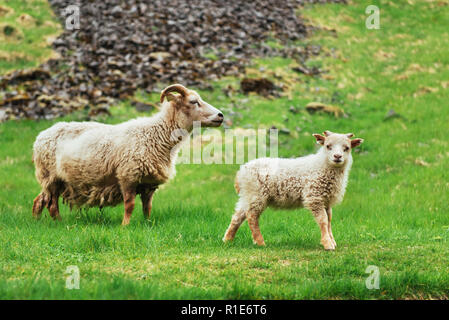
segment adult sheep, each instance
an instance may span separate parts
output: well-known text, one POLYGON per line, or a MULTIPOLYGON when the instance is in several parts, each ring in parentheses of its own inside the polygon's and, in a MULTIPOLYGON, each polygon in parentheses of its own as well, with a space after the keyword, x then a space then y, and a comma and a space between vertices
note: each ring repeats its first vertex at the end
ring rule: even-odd
POLYGON ((192 131, 194 121, 200 122, 202 126, 219 127, 223 121, 223 114, 217 109, 202 100, 198 93, 179 84, 174 84, 161 91, 161 110, 155 116, 139 118, 115 125, 111 125, 94 122, 60 122, 43 131, 37 136, 33 149, 33 159, 36 170, 36 177, 42 188, 41 193, 35 198, 33 206, 33 216, 39 218, 44 207, 48 208, 50 215, 53 219, 60 219, 58 200, 60 196, 71 206, 95 207, 114 206, 124 201, 124 216, 122 225, 128 225, 134 207, 136 195, 140 193, 144 214, 148 219, 150 215, 153 195, 158 186, 164 183, 174 176, 176 158, 179 148, 178 130, 192 131))

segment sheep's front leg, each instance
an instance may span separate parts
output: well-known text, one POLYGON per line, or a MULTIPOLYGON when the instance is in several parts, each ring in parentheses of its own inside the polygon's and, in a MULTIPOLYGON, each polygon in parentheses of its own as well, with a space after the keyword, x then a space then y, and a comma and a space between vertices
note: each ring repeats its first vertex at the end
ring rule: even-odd
POLYGON ((152 206, 152 201, 154 193, 156 189, 145 189, 141 194, 142 205, 144 217, 147 219, 150 219, 150 217, 152 206))
POLYGON ((249 226, 252 233, 254 243, 260 246, 264 246, 265 244, 263 237, 260 231, 259 224, 259 222, 260 212, 248 211, 246 214, 248 221, 249 226))
POLYGON ((327 213, 325 209, 321 207, 317 207, 312 209, 312 212, 318 225, 319 225, 321 232, 321 243, 324 247, 325 250, 334 250, 335 246, 332 241, 329 234, 329 222, 327 213))
POLYGON ((329 207, 326 211, 327 212, 328 220, 328 230, 330 238, 335 248, 337 246, 336 242, 333 236, 331 224, 332 216, 332 208, 329 207))
POLYGON ((127 190, 123 192, 124 206, 125 211, 124 213, 124 217, 122 222, 122 226, 125 226, 129 224, 130 218, 135 205, 135 200, 136 194, 135 190, 127 190))

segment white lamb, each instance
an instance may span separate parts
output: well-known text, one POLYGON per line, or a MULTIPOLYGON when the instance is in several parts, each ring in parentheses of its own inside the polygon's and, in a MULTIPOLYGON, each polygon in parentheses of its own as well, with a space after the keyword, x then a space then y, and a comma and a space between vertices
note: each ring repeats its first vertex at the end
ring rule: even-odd
POLYGON ((258 245, 266 245, 259 228, 259 218, 261 214, 267 207, 282 208, 298 208, 305 207, 312 212, 321 230, 321 243, 326 250, 334 250, 336 246, 331 227, 332 207, 342 201, 345 191, 352 162, 351 149, 362 144, 363 140, 359 138, 351 140, 352 134, 339 134, 325 131, 324 136, 317 134, 313 134, 317 141, 322 146, 317 153, 294 159, 264 158, 253 160, 242 166, 236 176, 235 186, 239 197, 233 217, 222 241, 233 240, 238 229, 245 219, 248 219, 248 223, 252 233, 254 243, 258 245))
POLYGON ((195 120, 206 126, 220 126, 223 120, 223 114, 217 109, 202 100, 198 93, 179 84, 168 86, 162 91, 160 100, 162 104, 161 111, 152 117, 146 117, 128 121, 117 125, 110 125, 93 122, 60 122, 39 134, 34 144, 33 160, 36 168, 36 177, 42 187, 42 192, 35 198, 33 206, 33 215, 39 218, 45 205, 54 219, 60 219, 58 200, 59 196, 72 206, 113 206, 123 201, 125 209, 122 225, 128 225, 134 206, 136 194, 140 193, 145 217, 149 218, 153 194, 159 185, 169 180, 175 173, 175 164, 179 143, 180 131, 191 132, 195 120), (172 95, 174 91, 179 95, 172 95))

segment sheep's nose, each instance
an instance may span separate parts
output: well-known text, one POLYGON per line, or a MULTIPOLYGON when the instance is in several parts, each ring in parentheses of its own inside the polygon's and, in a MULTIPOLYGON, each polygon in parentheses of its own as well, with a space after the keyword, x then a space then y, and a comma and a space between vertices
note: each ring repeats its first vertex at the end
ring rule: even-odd
POLYGON ((222 113, 218 113, 217 117, 218 116, 220 118, 224 118, 224 115, 222 113))
POLYGON ((342 157, 342 155, 336 154, 334 156, 335 159, 341 159, 342 157))

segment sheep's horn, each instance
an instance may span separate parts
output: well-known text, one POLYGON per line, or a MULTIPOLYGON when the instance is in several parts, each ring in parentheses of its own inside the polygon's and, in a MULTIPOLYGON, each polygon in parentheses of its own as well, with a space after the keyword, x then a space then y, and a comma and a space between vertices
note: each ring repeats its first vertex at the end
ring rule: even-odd
POLYGON ((322 133, 327 137, 332 134, 334 133, 332 132, 327 130, 322 133))
POLYGON ((182 85, 180 84, 174 84, 165 88, 161 93, 160 102, 162 103, 166 95, 171 92, 175 92, 179 93, 182 97, 185 97, 187 95, 188 91, 188 89, 182 85))

